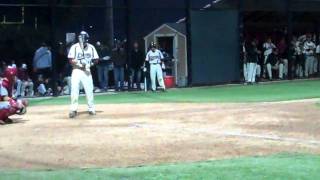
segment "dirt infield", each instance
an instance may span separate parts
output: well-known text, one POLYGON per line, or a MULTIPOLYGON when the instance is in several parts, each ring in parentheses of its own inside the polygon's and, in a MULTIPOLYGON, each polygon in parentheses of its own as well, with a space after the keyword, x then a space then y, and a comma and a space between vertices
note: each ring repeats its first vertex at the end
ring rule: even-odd
MULTIPOLYGON (((77 120, 71 120, 67 118, 68 106, 30 107, 28 114, 21 119, 15 119, 15 124, 0 127, 0 169, 17 168, 29 169, 34 168, 112 167, 121 167, 147 165, 176 162, 185 162, 229 158, 252 155, 263 155, 282 152, 320 153, 320 109, 315 106, 315 100, 277 103, 233 104, 135 104, 97 105, 98 115, 90 118, 84 111, 77 120)), ((85 110, 84 106, 80 107, 85 110)))

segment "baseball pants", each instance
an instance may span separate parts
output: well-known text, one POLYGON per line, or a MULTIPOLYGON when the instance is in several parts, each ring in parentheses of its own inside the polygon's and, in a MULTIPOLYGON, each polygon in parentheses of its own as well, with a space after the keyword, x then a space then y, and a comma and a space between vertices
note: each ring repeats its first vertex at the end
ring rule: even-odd
POLYGON ((314 56, 306 56, 305 63, 305 77, 309 77, 309 75, 313 74, 314 69, 313 65, 314 67, 314 58, 315 60, 314 56))
POLYGON ((257 63, 247 63, 248 75, 248 82, 250 83, 254 83, 256 81, 257 69, 257 63))
POLYGON ((81 84, 82 84, 86 94, 87 102, 88 106, 88 110, 92 112, 95 112, 94 102, 93 89, 93 81, 91 73, 78 69, 74 69, 72 72, 71 79, 71 105, 70 110, 73 111, 77 111, 78 107, 78 105, 79 93, 81 84))
POLYGON ((245 82, 248 82, 248 67, 247 69, 248 64, 246 63, 244 63, 243 66, 243 74, 245 82))
POLYGON ((267 65, 267 69, 268 75, 270 80, 273 79, 272 74, 272 70, 278 70, 280 80, 281 79, 283 79, 284 75, 284 71, 285 69, 284 64, 280 63, 282 64, 277 64, 274 66, 272 66, 269 62, 267 65))
POLYGON ((156 77, 158 81, 158 82, 161 87, 161 88, 165 89, 165 86, 163 76, 162 68, 160 64, 150 64, 150 74, 152 89, 154 91, 156 91, 157 87, 156 86, 156 77))

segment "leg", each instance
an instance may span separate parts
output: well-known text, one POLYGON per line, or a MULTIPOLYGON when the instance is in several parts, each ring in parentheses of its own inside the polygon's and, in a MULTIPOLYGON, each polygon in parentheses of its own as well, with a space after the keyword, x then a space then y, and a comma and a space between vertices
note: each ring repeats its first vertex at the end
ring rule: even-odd
POLYGON ((314 64, 313 65, 314 69, 314 73, 318 73, 318 61, 317 57, 312 58, 314 59, 314 64))
POLYGON ((109 67, 108 66, 104 66, 104 70, 105 84, 105 88, 104 86, 105 90, 108 90, 109 82, 109 67))
POLYGON ((34 83, 31 81, 26 82, 29 84, 27 85, 28 91, 28 96, 30 97, 34 96, 34 83))
POLYGON ((85 74, 81 77, 83 77, 81 81, 84 87, 84 88, 86 95, 88 107, 88 111, 93 113, 95 114, 94 100, 93 89, 94 89, 93 86, 93 82, 92 75, 90 74, 85 74))
POLYGON ((272 67, 270 63, 268 63, 267 66, 267 70, 269 79, 272 80, 272 67))
POLYGON ((256 70, 256 75, 259 79, 261 76, 261 66, 258 64, 257 63, 256 70))
POLYGON ((285 68, 284 64, 280 63, 282 64, 279 64, 278 68, 279 74, 279 79, 283 79, 284 72, 285 68))
POLYGON ((118 67, 114 67, 114 76, 115 90, 118 91, 119 89, 119 71, 118 67))
POLYGON ((248 74, 247 63, 244 63, 243 66, 243 74, 245 82, 248 82, 248 74))
POLYGON ((157 77, 157 79, 159 84, 164 91, 166 89, 164 81, 162 68, 160 64, 158 64, 156 69, 157 73, 156 71, 157 77))
POLYGON ((17 81, 17 87, 15 95, 16 97, 21 96, 22 96, 22 89, 23 83, 19 78, 17 81))
POLYGON ((137 72, 135 73, 136 77, 136 83, 137 89, 142 89, 140 88, 141 86, 140 87, 142 73, 140 69, 135 71, 137 72))
POLYGON ((253 67, 253 63, 248 63, 247 70, 248 68, 248 75, 247 73, 248 81, 250 84, 252 81, 253 67))
POLYGON ((305 67, 304 71, 305 73, 305 77, 309 77, 309 66, 308 59, 310 58, 306 57, 305 60, 305 65, 304 63, 305 67))
POLYGON ((156 91, 156 65, 152 64, 150 66, 150 72, 151 86, 152 91, 156 91))
POLYGON ((287 59, 283 59, 283 73, 285 76, 286 78, 288 75, 289 69, 288 60, 287 59))
POLYGON ((134 88, 134 84, 135 72, 133 68, 130 68, 129 71, 130 75, 129 76, 129 80, 128 89, 130 89, 134 88))
POLYGON ((103 65, 98 65, 97 68, 98 79, 100 88, 103 89, 104 87, 104 74, 103 70, 104 70, 102 66, 103 65))
POLYGON ((82 78, 82 71, 77 69, 74 69, 71 76, 71 105, 70 110, 71 112, 76 111, 77 111, 78 107, 78 103, 80 83, 82 78))
POLYGON ((120 90, 123 90, 124 88, 124 75, 125 77, 124 72, 124 67, 120 67, 119 71, 120 69, 119 73, 120 85, 120 90))

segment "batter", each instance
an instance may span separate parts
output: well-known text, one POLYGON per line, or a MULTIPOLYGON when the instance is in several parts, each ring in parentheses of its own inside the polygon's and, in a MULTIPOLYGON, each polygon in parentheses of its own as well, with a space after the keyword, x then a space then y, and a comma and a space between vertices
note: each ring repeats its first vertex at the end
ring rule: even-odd
POLYGON ((69 118, 75 118, 77 115, 80 84, 82 84, 86 94, 89 115, 96 115, 94 104, 93 87, 94 87, 91 73, 90 68, 98 61, 99 57, 96 50, 94 46, 88 43, 89 39, 88 33, 82 31, 78 38, 79 42, 75 44, 70 48, 68 56, 69 61, 72 65, 73 69, 71 77, 71 104, 70 109, 69 118))

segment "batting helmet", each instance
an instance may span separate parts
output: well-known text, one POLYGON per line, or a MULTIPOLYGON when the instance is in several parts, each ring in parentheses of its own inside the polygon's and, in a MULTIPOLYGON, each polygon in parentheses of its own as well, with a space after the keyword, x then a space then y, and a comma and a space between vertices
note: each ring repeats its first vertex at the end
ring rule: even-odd
POLYGON ((156 48, 157 47, 156 44, 157 43, 151 42, 150 45, 151 48, 156 48))

